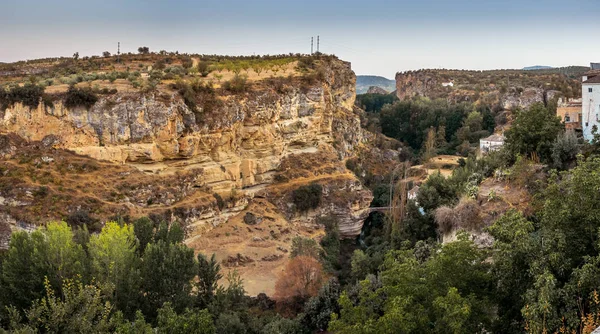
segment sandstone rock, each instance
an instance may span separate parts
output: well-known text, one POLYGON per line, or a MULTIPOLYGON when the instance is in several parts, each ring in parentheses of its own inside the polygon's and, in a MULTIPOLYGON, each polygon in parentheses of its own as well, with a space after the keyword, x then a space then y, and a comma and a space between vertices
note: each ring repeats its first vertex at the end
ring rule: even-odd
MULTIPOLYGON (((322 183, 334 182, 326 187, 333 192, 350 192, 355 194, 326 207, 316 214, 336 214, 343 218, 342 229, 345 236, 357 235, 367 214, 371 195, 354 176, 348 173, 340 159, 351 156, 372 136, 361 129, 360 116, 354 109, 355 91, 355 77, 348 63, 334 60, 326 62, 322 70, 323 80, 306 87, 291 85, 284 93, 267 88, 243 94, 218 96, 218 102, 213 109, 194 113, 176 92, 145 94, 134 92, 121 92, 103 97, 89 110, 81 108, 69 109, 57 101, 52 108, 41 105, 33 109, 16 104, 5 110, 0 121, 0 130, 4 133, 15 133, 30 142, 39 141, 47 148, 65 149, 100 160, 133 166, 146 173, 159 176, 181 173, 190 174, 190 179, 185 181, 186 187, 177 187, 177 195, 162 195, 157 187, 138 188, 120 197, 119 201, 132 210, 132 214, 150 206, 158 210, 181 202, 192 188, 236 198, 222 208, 215 202, 198 204, 191 201, 185 205, 179 205, 176 213, 171 213, 169 219, 178 219, 186 225, 188 238, 195 238, 209 227, 220 224, 243 210, 248 201, 262 191, 271 192, 270 186, 283 159, 298 153, 314 154, 330 150, 335 152, 338 166, 324 169, 323 174, 345 174, 344 179, 334 177, 322 183)), ((0 137, 0 155, 13 152, 10 145, 3 145, 0 137)), ((314 218, 290 217, 292 221, 310 224, 314 218)))

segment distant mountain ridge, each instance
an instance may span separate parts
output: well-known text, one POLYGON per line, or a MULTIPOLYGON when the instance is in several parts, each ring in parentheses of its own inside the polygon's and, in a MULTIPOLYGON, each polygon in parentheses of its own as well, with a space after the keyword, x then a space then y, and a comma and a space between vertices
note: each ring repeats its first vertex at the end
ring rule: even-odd
POLYGON ((391 80, 384 77, 379 76, 367 75, 357 75, 356 86, 356 94, 366 94, 370 87, 375 86, 379 87, 387 91, 394 91, 396 84, 395 80, 391 80))
POLYGON ((555 68, 551 66, 539 65, 533 65, 535 66, 524 67, 523 70, 539 70, 548 69, 552 69, 555 68))

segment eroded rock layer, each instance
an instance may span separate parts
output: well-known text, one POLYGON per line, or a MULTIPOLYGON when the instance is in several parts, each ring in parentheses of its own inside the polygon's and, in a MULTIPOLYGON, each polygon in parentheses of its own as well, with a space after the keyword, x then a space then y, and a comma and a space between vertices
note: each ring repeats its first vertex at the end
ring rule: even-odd
MULTIPOLYGON (((17 135, 31 145, 35 143, 49 152, 32 154, 55 180, 63 177, 58 168, 69 166, 63 149, 101 162, 100 170, 90 171, 88 177, 100 178, 81 185, 94 193, 94 212, 100 218, 106 218, 115 213, 137 215, 158 214, 185 222, 191 238, 239 213, 257 196, 268 198, 289 222, 311 224, 318 215, 334 215, 339 218, 342 236, 349 237, 358 235, 373 195, 344 167, 344 159, 351 156, 371 138, 360 128, 360 117, 353 110, 355 95, 355 77, 348 63, 329 59, 319 68, 319 80, 291 79, 284 84, 272 85, 266 81, 253 84, 252 90, 236 94, 222 92, 211 95, 211 101, 192 110, 177 92, 166 88, 150 93, 119 93, 103 97, 90 108, 66 108, 60 101, 51 106, 41 105, 33 109, 16 104, 0 112, 0 133, 17 135), (298 186, 315 182, 323 187, 323 206, 305 215, 298 215, 290 201, 289 194, 298 186), (319 175, 294 175, 276 181, 285 160, 310 161, 318 156, 323 172, 319 175), (113 176, 102 177, 112 169, 123 173, 119 180, 129 181, 119 189, 114 189, 118 184, 106 184, 113 176)), ((31 207, 41 200, 30 193, 42 185, 52 195, 59 194, 64 187, 51 182, 45 187, 35 177, 27 176, 16 187, 29 188, 21 192, 15 189, 1 194, 6 200, 0 204, 7 220, 32 224, 33 213, 10 210, 5 203, 26 199, 31 207)), ((45 216, 39 220, 61 219, 82 206, 53 211, 44 210, 45 216)), ((15 161, 22 158, 17 151, 4 156, 4 168, 19 170, 21 166, 15 161)), ((297 166, 284 164, 292 172, 297 166)))

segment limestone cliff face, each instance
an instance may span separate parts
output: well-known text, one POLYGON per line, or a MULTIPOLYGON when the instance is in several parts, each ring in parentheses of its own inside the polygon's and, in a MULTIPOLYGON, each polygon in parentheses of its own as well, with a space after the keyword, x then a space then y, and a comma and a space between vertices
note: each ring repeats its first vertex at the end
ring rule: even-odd
POLYGON ((429 96, 430 92, 434 90, 439 84, 436 76, 427 72, 409 72, 405 73, 396 73, 396 93, 399 99, 402 100, 416 96, 429 96))
MULTIPOLYGON (((15 133, 29 141, 52 140, 55 148, 66 149, 99 160, 134 166, 145 173, 161 176, 195 170, 200 177, 196 178, 194 186, 218 193, 239 192, 246 202, 258 191, 267 191, 283 158, 295 154, 313 154, 324 148, 333 149, 339 160, 350 156, 368 137, 361 129, 359 116, 353 112, 355 93, 355 77, 348 63, 333 60, 322 67, 322 80, 301 86, 289 85, 281 90, 261 86, 246 93, 220 95, 215 108, 192 111, 176 92, 167 90, 150 94, 122 93, 102 97, 89 111, 82 108, 68 109, 58 102, 52 107, 41 105, 34 110, 18 104, 0 113, 0 133, 15 133)), ((360 199, 352 199, 346 205, 324 207, 319 214, 333 213, 345 219, 343 231, 345 236, 358 235, 370 201, 370 193, 360 187, 360 183, 344 171, 344 183, 332 174, 328 188, 333 192, 339 191, 352 192, 358 190, 360 199)), ((219 208, 203 206, 200 210, 188 205, 186 217, 193 224, 208 218, 219 221, 219 208)))
POLYGON ((469 71, 438 69, 424 69, 426 70, 410 71, 396 74, 396 95, 401 100, 409 99, 418 96, 433 98, 442 98, 454 103, 465 102, 481 102, 492 105, 496 105, 505 110, 510 110, 518 108, 527 108, 535 103, 542 102, 546 103, 554 98, 578 92, 572 88, 580 84, 557 73, 545 74, 541 72, 511 70, 469 71))

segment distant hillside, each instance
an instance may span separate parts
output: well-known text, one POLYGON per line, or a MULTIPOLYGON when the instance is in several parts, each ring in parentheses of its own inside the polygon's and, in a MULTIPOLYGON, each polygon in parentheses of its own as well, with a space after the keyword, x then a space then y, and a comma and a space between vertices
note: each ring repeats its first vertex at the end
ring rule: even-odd
POLYGON ((525 108, 536 102, 544 102, 556 97, 577 98, 581 96, 581 75, 590 67, 571 66, 567 67, 533 70, 497 70, 479 71, 463 70, 429 69, 414 71, 409 71, 396 74, 397 89, 396 94, 400 100, 410 99, 415 96, 425 96, 433 99, 442 98, 454 102, 481 102, 501 110, 512 110, 518 107, 525 108), (452 81, 452 85, 444 84, 452 81))
POLYGON ((395 90, 395 81, 379 76, 361 75, 357 75, 356 88, 356 94, 365 94, 371 86, 376 86, 381 88, 390 92, 395 90))
POLYGON ((549 66, 537 65, 533 65, 535 66, 524 67, 523 70, 538 70, 549 69, 553 69, 553 67, 549 66))

